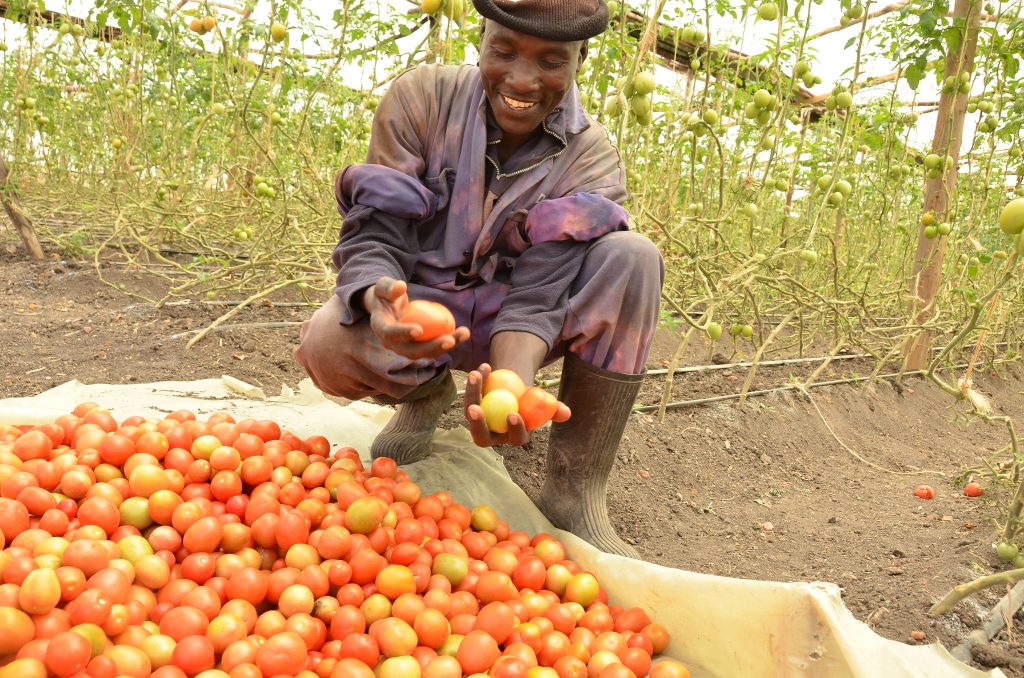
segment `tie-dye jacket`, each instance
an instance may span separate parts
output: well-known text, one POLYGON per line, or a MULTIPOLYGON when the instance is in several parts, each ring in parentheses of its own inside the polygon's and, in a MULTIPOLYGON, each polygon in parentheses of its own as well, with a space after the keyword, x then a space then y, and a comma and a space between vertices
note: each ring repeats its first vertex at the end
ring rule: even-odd
POLYGON ((502 133, 492 120, 477 67, 422 65, 398 77, 384 95, 375 115, 366 163, 346 167, 336 176, 335 193, 344 222, 334 260, 338 270, 336 292, 345 308, 341 322, 348 325, 366 316, 358 297, 383 275, 438 289, 455 291, 485 285, 504 298, 492 334, 510 328, 531 331, 551 345, 560 327, 549 321, 532 329, 528 315, 537 308, 538 296, 554 310, 565 307, 568 288, 580 267, 585 243, 610 232, 628 229, 624 168, 604 129, 591 121, 582 107, 575 84, 544 122, 544 131, 500 164, 495 147, 502 133))

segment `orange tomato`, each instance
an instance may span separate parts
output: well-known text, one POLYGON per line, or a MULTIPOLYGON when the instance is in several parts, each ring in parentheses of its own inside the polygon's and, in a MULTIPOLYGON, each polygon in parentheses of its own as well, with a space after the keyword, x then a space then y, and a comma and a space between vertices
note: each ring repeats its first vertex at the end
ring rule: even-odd
POLYGON ((452 334, 456 328, 455 318, 448 309, 440 303, 424 300, 411 300, 398 321, 403 324, 419 325, 419 332, 413 331, 413 338, 417 341, 428 341, 447 334, 452 334))
POLYGON ((524 422, 525 427, 529 431, 535 430, 550 421, 557 412, 559 403, 556 397, 539 387, 532 387, 523 391, 518 400, 518 411, 524 422))

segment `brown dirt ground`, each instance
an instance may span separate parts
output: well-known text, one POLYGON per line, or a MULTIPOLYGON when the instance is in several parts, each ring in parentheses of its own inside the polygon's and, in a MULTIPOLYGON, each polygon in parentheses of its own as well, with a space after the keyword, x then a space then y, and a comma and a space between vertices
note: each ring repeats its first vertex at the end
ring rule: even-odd
MULTIPOLYGON (((979 500, 963 497, 959 477, 967 467, 979 466, 1008 441, 1004 427, 965 421, 950 398, 928 382, 911 377, 899 385, 825 387, 811 391, 814 404, 792 391, 753 399, 741 406, 734 401, 670 410, 662 423, 649 414, 631 417, 611 480, 609 502, 617 530, 648 560, 667 566, 732 577, 786 581, 831 581, 841 586, 848 609, 882 635, 907 643, 915 630, 952 648, 983 622, 1003 591, 986 591, 959 605, 953 614, 931 619, 925 611, 954 585, 1003 568, 993 554, 997 520, 1012 491, 981 478, 990 491, 979 500), (925 481, 938 491, 934 501, 915 499, 912 489, 925 481), (904 474, 920 468, 936 474, 904 474)), ((227 373, 273 391, 306 376, 291 358, 298 327, 215 332, 194 349, 185 351, 182 333, 203 328, 226 309, 198 302, 159 309, 100 281, 91 264, 53 259, 40 263, 26 261, 9 246, 0 250, 1 397, 32 395, 74 378, 87 383, 118 383, 214 377, 227 373)), ((993 399, 995 410, 1019 417, 1024 411, 1020 368, 1003 367, 978 373, 977 387, 993 399)), ((748 372, 734 369, 679 375, 671 399, 682 400, 738 392, 748 372)), ((501 450, 512 477, 534 497, 543 479, 545 435, 541 430, 531 446, 501 450)), ((976 666, 1000 666, 1010 676, 1024 676, 1024 647, 1003 633, 974 653, 976 666)), ((102 270, 107 281, 151 297, 160 297, 163 283, 152 275, 109 264, 102 270)), ((300 322, 313 309, 264 303, 240 313, 231 323, 300 322)), ((813 367, 793 366, 759 369, 754 389, 785 385, 793 375, 806 376, 813 367)), ((664 368, 679 343, 675 334, 666 328, 660 332, 648 367, 664 368)), ((873 364, 851 359, 832 368, 822 379, 868 374, 873 364)), ((659 402, 665 378, 650 376, 639 398, 644 405, 659 402)), ((684 355, 683 365, 708 363, 708 346, 704 342, 684 355)), ((453 406, 441 425, 458 426, 459 409, 453 406)))

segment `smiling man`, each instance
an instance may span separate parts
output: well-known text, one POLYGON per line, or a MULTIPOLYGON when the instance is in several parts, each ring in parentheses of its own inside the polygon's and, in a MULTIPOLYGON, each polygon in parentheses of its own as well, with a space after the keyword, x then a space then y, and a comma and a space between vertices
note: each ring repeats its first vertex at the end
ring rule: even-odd
POLYGON ((482 17, 479 66, 420 66, 395 79, 376 111, 366 163, 345 167, 335 179, 336 197, 344 220, 334 258, 338 271, 335 295, 303 325, 296 357, 322 391, 352 399, 368 397, 399 406, 396 414, 374 442, 370 453, 410 464, 427 456, 438 419, 457 397, 451 369, 469 372, 463 410, 477 445, 526 444, 531 438, 518 414, 508 415, 509 432, 499 435, 488 431, 479 404, 482 383, 493 367, 514 370, 529 385, 540 367, 564 357, 558 408, 549 438, 546 482, 536 503, 554 525, 573 532, 603 550, 637 558, 637 552, 614 533, 606 508, 607 484, 624 428, 641 383, 657 319, 664 271, 659 253, 649 240, 629 230, 623 166, 605 131, 583 109, 575 79, 587 54, 587 41, 607 28, 608 14, 604 0, 474 0, 482 17), (459 326, 453 334, 422 342, 414 340, 418 328, 398 321, 410 298, 437 301, 451 309, 459 326))

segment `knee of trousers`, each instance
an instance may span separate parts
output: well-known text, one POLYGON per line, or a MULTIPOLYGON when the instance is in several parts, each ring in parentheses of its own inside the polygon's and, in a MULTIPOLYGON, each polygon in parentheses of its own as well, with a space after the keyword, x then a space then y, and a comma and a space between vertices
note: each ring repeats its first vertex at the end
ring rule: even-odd
POLYGON ((631 231, 617 231, 602 236, 588 249, 585 267, 615 271, 617 279, 628 280, 630 285, 639 285, 643 288, 660 293, 664 278, 664 263, 660 252, 651 240, 641 234, 631 231))

